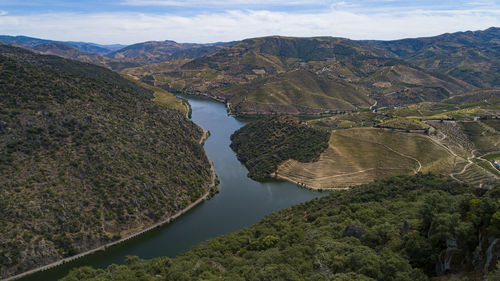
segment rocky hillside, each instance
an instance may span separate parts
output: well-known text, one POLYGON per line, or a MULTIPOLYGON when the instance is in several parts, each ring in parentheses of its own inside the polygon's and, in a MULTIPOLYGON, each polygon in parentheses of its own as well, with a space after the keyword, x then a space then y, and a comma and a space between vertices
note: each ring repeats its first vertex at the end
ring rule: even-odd
POLYGON ((137 280, 138 276, 146 280, 368 280, 400 281, 429 280, 435 277, 439 280, 497 280, 500 275, 500 241, 500 205, 500 186, 493 190, 475 189, 437 176, 420 174, 415 176, 396 177, 357 187, 350 190, 334 192, 327 196, 280 211, 267 217, 251 227, 204 242, 186 253, 172 259, 164 257, 148 260, 141 260, 136 257, 128 257, 125 265, 114 265, 104 269, 92 269, 88 267, 73 270, 63 281, 92 280, 127 280, 137 280))
POLYGON ((107 69, 54 56, 39 55, 20 48, 0 44, 0 214, 0 279, 98 246, 144 228, 177 212, 198 198, 212 187, 209 162, 199 142, 202 135, 202 130, 179 112, 159 106, 151 101, 153 93, 107 69))

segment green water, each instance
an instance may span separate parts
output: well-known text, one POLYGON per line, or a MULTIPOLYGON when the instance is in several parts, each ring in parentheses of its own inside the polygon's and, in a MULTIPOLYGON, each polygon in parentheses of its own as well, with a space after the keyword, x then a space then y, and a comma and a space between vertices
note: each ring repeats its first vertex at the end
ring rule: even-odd
POLYGON ((147 259, 162 256, 172 257, 188 250, 194 245, 213 237, 238 230, 255 223, 267 214, 326 194, 300 188, 293 184, 285 182, 273 182, 259 183, 248 178, 246 169, 237 159, 235 154, 230 148, 230 135, 246 123, 227 115, 225 105, 206 99, 184 96, 192 106, 192 120, 203 128, 210 130, 211 135, 205 143, 205 149, 208 156, 214 163, 215 170, 220 180, 219 193, 214 197, 196 207, 170 224, 157 229, 101 252, 96 253, 52 269, 29 276, 19 280, 28 281, 47 281, 56 280, 66 275, 72 268, 86 265, 102 268, 114 263, 123 263, 126 255, 135 255, 147 259))

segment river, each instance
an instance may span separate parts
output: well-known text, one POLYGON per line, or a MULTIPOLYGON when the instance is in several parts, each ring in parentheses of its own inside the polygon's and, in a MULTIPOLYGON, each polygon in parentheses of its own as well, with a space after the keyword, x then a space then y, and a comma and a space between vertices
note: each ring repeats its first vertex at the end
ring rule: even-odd
POLYGON ((227 233, 235 231, 255 223, 266 215, 281 209, 328 194, 308 190, 287 182, 270 182, 260 183, 247 178, 247 170, 237 159, 235 154, 230 147, 230 136, 234 131, 243 126, 246 122, 227 115, 225 105, 208 99, 189 96, 184 96, 189 102, 192 108, 192 120, 205 129, 209 130, 211 134, 205 143, 204 147, 209 158, 213 161, 216 172, 220 180, 219 188, 220 192, 210 199, 201 204, 171 223, 130 240, 102 251, 65 264, 46 271, 33 274, 19 280, 28 281, 46 281, 57 280, 65 275, 73 268, 83 266, 90 266, 98 268, 104 268, 113 263, 122 264, 126 256, 133 255, 146 259, 162 256, 173 257, 188 250, 193 246, 208 239, 227 233))

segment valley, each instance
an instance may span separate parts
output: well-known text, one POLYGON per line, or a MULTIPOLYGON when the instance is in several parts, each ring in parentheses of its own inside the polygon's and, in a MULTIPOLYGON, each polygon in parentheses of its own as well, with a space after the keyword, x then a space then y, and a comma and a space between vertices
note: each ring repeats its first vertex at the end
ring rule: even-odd
POLYGON ((500 269, 498 189, 500 181, 500 103, 499 48, 500 28, 494 27, 483 30, 452 33, 431 37, 385 41, 322 37, 265 36, 230 42, 206 43, 182 43, 166 40, 125 45, 46 40, 22 36, 0 36, 0 176, 0 279, 26 273, 21 280, 137 280, 259 280, 460 280, 494 280, 500 269))

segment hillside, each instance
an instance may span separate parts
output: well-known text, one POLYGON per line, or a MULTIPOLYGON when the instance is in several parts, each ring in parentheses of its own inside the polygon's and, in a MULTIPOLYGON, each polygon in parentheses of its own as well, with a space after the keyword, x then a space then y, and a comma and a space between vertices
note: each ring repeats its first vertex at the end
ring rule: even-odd
POLYGON ((153 103, 153 92, 123 78, 118 74, 107 69, 54 56, 39 55, 20 48, 0 44, 0 214, 0 278, 22 272, 99 246, 147 227, 172 215, 199 198, 212 188, 212 175, 209 162, 200 143, 203 130, 187 119, 183 113, 153 103))
POLYGON ((399 132, 394 132, 371 128, 354 128, 350 129, 332 130, 328 148, 320 156, 316 162, 304 163, 293 160, 288 160, 280 163, 276 172, 277 177, 302 184, 307 187, 316 189, 341 188, 370 182, 376 179, 399 175, 412 174, 419 172, 430 172, 448 174, 455 170, 455 162, 465 162, 465 159, 455 159, 451 154, 424 135, 399 132))
POLYGON ((500 269, 494 269, 499 260, 500 208, 497 202, 500 198, 499 188, 493 190, 475 189, 435 176, 421 175, 396 177, 357 187, 350 190, 334 192, 323 198, 310 201, 270 215, 251 227, 207 241, 174 258, 163 257, 150 260, 142 260, 136 257, 128 257, 125 265, 113 265, 105 269, 94 269, 87 267, 73 270, 63 281, 92 280, 181 280, 366 280, 402 281, 426 280, 438 276, 440 280, 486 280, 498 280, 500 269))
POLYGON ((288 116, 281 116, 279 117, 270 117, 255 121, 248 124, 235 132, 231 136, 231 147, 236 153, 239 161, 245 164, 249 171, 248 176, 254 179, 259 180, 267 179, 277 169, 277 165, 286 160, 291 159, 295 159, 302 162, 308 162, 317 160, 321 152, 325 150, 328 146, 329 132, 324 130, 317 129, 304 122, 301 122, 296 118, 288 116))
POLYGON ((500 87, 500 28, 496 27, 492 27, 482 31, 469 31, 465 32, 449 33, 433 37, 406 39, 390 41, 384 41, 368 42, 365 46, 379 55, 397 57, 408 61, 428 70, 443 73, 464 81, 481 88, 488 87, 500 87))
POLYGON ((125 46, 117 44, 113 45, 102 45, 91 43, 82 42, 60 41, 49 40, 43 39, 24 36, 12 36, 0 35, 0 42, 7 44, 21 46, 25 47, 30 48, 43 44, 61 44, 72 47, 76 49, 81 52, 93 54, 103 55, 109 53, 125 46))
POLYGON ((433 73, 396 58, 378 56, 361 42, 340 38, 319 37, 315 38, 296 38, 273 36, 243 40, 233 45, 208 55, 176 65, 157 66, 155 71, 128 70, 144 81, 174 92, 183 92, 210 96, 227 102, 232 113, 238 115, 268 114, 272 113, 305 114, 329 113, 339 111, 354 111, 368 107, 376 101, 382 106, 391 106, 426 101, 437 101, 474 89, 472 85, 446 75, 433 73))
POLYGON ((111 60, 97 54, 83 52, 69 45, 61 43, 43 43, 30 47, 30 49, 40 53, 50 55, 54 55, 69 59, 90 63, 104 67, 108 67, 106 63, 111 61, 111 60))
POLYGON ((165 41, 152 41, 134 44, 108 54, 107 57, 118 59, 125 59, 125 60, 138 65, 144 65, 161 62, 169 60, 197 58, 211 53, 231 45, 233 43, 218 43, 206 44, 184 43, 179 43, 167 40, 165 41))

